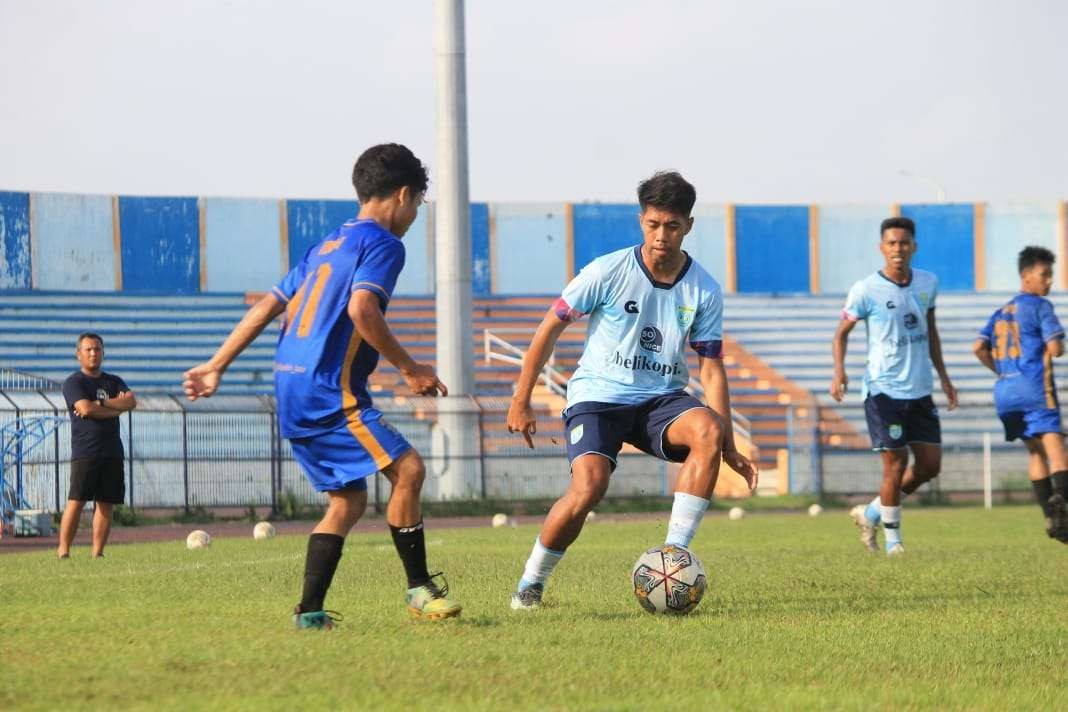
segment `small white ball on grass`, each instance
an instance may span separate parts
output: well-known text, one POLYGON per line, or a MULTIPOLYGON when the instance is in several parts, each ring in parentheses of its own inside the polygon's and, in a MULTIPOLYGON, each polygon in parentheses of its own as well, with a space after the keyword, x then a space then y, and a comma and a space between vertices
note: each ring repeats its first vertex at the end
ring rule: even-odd
POLYGON ((498 513, 493 516, 492 521, 492 526, 495 528, 499 528, 507 526, 509 523, 509 517, 504 513, 498 513))
POLYGON ((813 504, 809 506, 808 511, 809 516, 816 517, 823 513, 823 509, 821 505, 817 503, 813 503, 813 504))
POLYGON ((253 538, 257 540, 262 540, 272 538, 276 535, 276 528, 269 522, 265 521, 261 521, 254 526, 253 533, 253 538))
POLYGON ((595 521, 596 519, 596 514, 593 510, 589 511, 585 518, 586 522, 591 523, 595 521))
POLYGON ((729 520, 733 521, 737 521, 742 519, 746 516, 746 512, 743 508, 735 506, 731 508, 728 512, 728 516, 729 520))
POLYGON ((208 548, 211 544, 211 537, 206 531, 200 530, 195 530, 188 535, 186 541, 187 549, 191 550, 208 548))

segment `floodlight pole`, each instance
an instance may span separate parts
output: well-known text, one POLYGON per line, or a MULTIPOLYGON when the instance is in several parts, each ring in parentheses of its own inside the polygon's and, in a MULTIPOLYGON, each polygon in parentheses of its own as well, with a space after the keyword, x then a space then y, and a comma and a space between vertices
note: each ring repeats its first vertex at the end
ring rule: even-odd
POLYGON ((438 475, 438 497, 444 499, 468 498, 480 491, 478 409, 469 397, 474 395, 474 379, 472 337, 472 269, 469 206, 464 23, 464 0, 435 0, 435 70, 437 86, 437 149, 435 221, 435 267, 437 334, 436 354, 438 374, 451 393, 439 402, 437 426, 432 438, 431 472, 438 475))

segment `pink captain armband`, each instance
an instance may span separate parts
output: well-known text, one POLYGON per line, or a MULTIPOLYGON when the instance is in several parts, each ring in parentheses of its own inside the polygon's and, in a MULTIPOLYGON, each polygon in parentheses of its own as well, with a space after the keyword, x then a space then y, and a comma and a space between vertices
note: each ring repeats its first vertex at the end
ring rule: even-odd
POLYGON ((582 317, 583 313, 573 309, 561 296, 553 302, 552 308, 557 317, 563 321, 568 322, 574 321, 582 317))
POLYGON ((723 357, 722 340, 712 340, 708 341, 690 341, 691 348, 702 357, 719 359, 723 357))

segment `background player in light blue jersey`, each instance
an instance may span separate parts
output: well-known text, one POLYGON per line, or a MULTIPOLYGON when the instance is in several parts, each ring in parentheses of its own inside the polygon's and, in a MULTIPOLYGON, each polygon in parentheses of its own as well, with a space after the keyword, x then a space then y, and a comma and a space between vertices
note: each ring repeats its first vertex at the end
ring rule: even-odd
POLYGON ((1053 370, 1052 359, 1064 354, 1064 331, 1049 300, 1045 299, 1052 285, 1054 256, 1047 248, 1028 246, 1018 254, 1018 268, 1021 280, 1020 293, 993 314, 980 333, 973 350, 978 359, 998 376, 994 388, 995 407, 1004 426, 1006 441, 1022 439, 1029 453, 1028 473, 1038 502, 1045 516, 1047 535, 1068 544, 1068 513, 1065 508, 1068 497, 1068 455, 1065 448, 1053 370))
POLYGON ((459 615, 461 606, 448 597, 448 585, 438 585, 428 573, 420 501, 426 466, 416 451, 373 407, 366 383, 381 354, 397 367, 412 391, 421 395, 447 394, 431 366, 416 363, 391 333, 383 315, 404 262, 403 236, 415 220, 428 183, 425 166, 405 147, 395 143, 369 147, 354 164, 353 181, 360 204, 359 215, 313 246, 283 280, 251 308, 209 361, 186 372, 183 387, 190 400, 213 395, 227 366, 279 315, 286 313, 276 352, 275 385, 281 433, 291 441, 292 451, 314 488, 328 496, 328 509, 308 540, 303 595, 293 615, 298 628, 331 628, 334 620, 324 609, 324 600, 341 556, 344 538, 362 515, 368 502, 366 478, 381 470, 393 487, 385 516, 408 579, 407 607, 414 616, 435 619, 459 615))
POLYGON ((878 551, 877 528, 881 521, 885 532, 885 548, 889 555, 904 553, 900 527, 902 497, 939 474, 941 466, 941 433, 937 410, 932 399, 932 366, 937 372, 951 411, 957 407, 957 394, 946 372, 935 317, 935 304, 938 286, 936 275, 909 266, 917 247, 914 222, 908 218, 896 217, 882 221, 880 246, 885 262, 883 269, 852 285, 832 345, 835 372, 829 392, 836 401, 841 401, 847 388, 845 357, 849 334, 859 321, 867 322, 867 363, 863 389, 866 419, 873 448, 881 453, 883 480, 879 495, 869 505, 854 507, 850 515, 861 530, 861 540, 870 551, 878 551), (914 458, 913 466, 908 468, 910 448, 914 458))
POLYGON ((521 433, 532 449, 536 423, 530 401, 533 388, 561 333, 574 321, 587 313, 590 317, 583 355, 567 389, 566 436, 572 477, 568 490, 550 509, 511 601, 514 610, 539 607, 548 576, 581 531, 586 516, 604 496, 624 441, 664 460, 684 463, 678 478, 666 543, 688 547, 708 505, 717 480, 721 458, 755 487, 758 475, 755 466, 734 448, 726 374, 722 362, 722 292, 717 282, 682 250, 683 239, 694 223, 690 214, 696 199, 695 189, 676 172, 657 174, 637 187, 643 244, 605 255, 591 262, 569 283, 541 323, 527 351, 508 415, 508 431, 521 433), (689 379, 685 350, 687 343, 700 355, 700 378, 708 406, 684 391, 689 379))

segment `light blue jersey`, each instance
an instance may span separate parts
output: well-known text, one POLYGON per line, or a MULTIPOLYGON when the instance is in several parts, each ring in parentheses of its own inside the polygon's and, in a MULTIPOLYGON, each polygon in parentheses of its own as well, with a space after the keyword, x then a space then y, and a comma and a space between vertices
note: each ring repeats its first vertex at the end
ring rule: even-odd
POLYGON ((554 306, 558 318, 570 321, 586 314, 590 316, 584 351, 567 390, 568 408, 580 402, 635 404, 687 387, 689 376, 685 348, 687 342, 703 357, 717 358, 721 357, 723 300, 721 286, 687 254, 686 263, 673 284, 657 282, 647 270, 641 258, 640 245, 607 254, 589 263, 566 287, 554 306))
POLYGON ((936 275, 923 270, 912 269, 911 279, 904 285, 896 284, 879 271, 855 283, 849 292, 842 316, 851 321, 865 320, 867 330, 867 366, 864 382, 864 396, 883 394, 895 399, 916 399, 931 395, 933 385, 932 366, 929 350, 927 313, 934 309, 938 286, 936 275))

